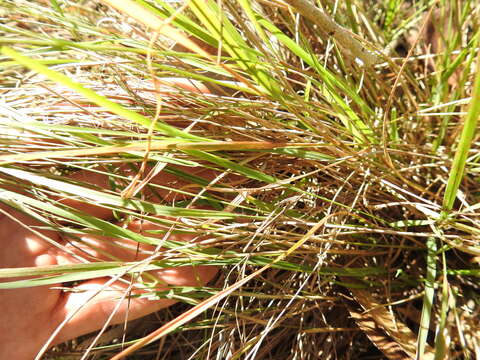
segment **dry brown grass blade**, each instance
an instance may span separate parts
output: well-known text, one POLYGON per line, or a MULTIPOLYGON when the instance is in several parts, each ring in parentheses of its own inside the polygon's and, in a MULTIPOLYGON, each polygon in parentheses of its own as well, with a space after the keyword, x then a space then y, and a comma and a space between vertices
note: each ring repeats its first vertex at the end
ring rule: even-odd
MULTIPOLYGON (((397 353, 396 347, 391 342, 395 342, 400 349, 404 352, 408 359, 415 359, 417 337, 407 326, 395 318, 382 304, 378 303, 372 295, 367 291, 360 289, 349 289, 355 301, 366 311, 359 317, 355 315, 355 311, 349 311, 359 326, 378 348, 387 355, 397 353), (382 333, 387 334, 382 336, 382 333)), ((423 360, 434 360, 434 355, 432 347, 427 347, 423 360)), ((391 359, 403 359, 398 357, 388 357, 391 359)))
POLYGON ((409 360, 414 358, 406 353, 399 344, 394 341, 381 329, 373 318, 370 313, 363 314, 352 307, 348 306, 349 313, 356 323, 357 325, 377 348, 390 360, 409 360))
POLYGON ((388 146, 388 132, 387 132, 389 121, 390 112, 395 95, 395 91, 400 82, 403 73, 409 60, 413 54, 417 42, 419 41, 427 26, 428 20, 431 16, 434 7, 433 6, 427 14, 424 22, 414 43, 409 50, 409 51, 396 75, 395 80, 391 88, 384 112, 382 124, 382 140, 383 154, 387 165, 395 172, 396 176, 411 187, 422 193, 426 191, 420 186, 406 178, 397 170, 390 156, 388 146))
MULTIPOLYGON (((160 116, 162 109, 163 99, 162 99, 160 83, 155 75, 152 62, 152 52, 154 43, 157 41, 159 35, 156 31, 150 40, 147 53, 147 62, 148 68, 155 90, 156 108, 154 117, 148 129, 147 145, 140 168, 128 186, 121 192, 121 198, 128 199, 135 195, 147 184, 147 180, 140 181, 147 167, 147 163, 149 159, 149 155, 151 150, 151 144, 154 130, 160 116)), ((180 13, 188 4, 188 0, 179 10, 180 13)), ((164 23, 168 23, 171 19, 167 19, 164 23)), ((167 164, 162 164, 162 168, 167 164)))

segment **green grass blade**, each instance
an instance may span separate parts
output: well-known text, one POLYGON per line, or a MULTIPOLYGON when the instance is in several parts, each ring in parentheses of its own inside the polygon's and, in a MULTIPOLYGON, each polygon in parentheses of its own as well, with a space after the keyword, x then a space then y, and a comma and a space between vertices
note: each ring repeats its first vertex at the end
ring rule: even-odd
POLYGON ((434 360, 441 360, 446 358, 448 349, 445 334, 449 304, 449 289, 447 268, 445 252, 442 252, 442 274, 443 280, 442 285, 441 302, 440 319, 438 328, 435 339, 435 351, 434 360))
POLYGON ((443 201, 443 208, 444 210, 443 217, 447 217, 453 207, 461 181, 464 175, 467 157, 471 147, 473 138, 477 129, 478 120, 480 116, 480 54, 479 52, 477 63, 477 71, 472 96, 472 100, 470 104, 468 112, 465 119, 463 129, 453 161, 443 201))
POLYGON ((419 329, 418 333, 417 348, 416 359, 419 360, 423 359, 427 343, 427 337, 431 320, 433 302, 435 290, 436 267, 437 247, 435 238, 431 237, 427 239, 427 272, 425 282, 425 289, 419 329))

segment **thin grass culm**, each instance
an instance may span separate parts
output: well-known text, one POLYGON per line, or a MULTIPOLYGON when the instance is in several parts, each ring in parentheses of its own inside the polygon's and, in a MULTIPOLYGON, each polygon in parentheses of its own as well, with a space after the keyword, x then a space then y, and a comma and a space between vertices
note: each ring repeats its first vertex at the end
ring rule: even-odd
POLYGON ((49 1, 5 0, 0 3, 0 300, 3 309, 0 325, 0 359, 88 359, 327 359, 474 359, 480 355, 480 222, 480 143, 477 129, 480 112, 480 5, 474 1, 386 0, 315 1, 303 0, 125 0, 49 1))

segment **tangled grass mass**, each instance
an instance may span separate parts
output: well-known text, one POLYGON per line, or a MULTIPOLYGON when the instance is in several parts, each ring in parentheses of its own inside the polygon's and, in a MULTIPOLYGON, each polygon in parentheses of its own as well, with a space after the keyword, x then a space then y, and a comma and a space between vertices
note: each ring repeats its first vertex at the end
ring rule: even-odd
MULTIPOLYGON (((68 292, 96 271, 142 283, 151 299, 170 298, 178 303, 149 317, 105 328, 103 334, 86 335, 49 349, 45 359, 112 359, 127 355, 132 359, 480 359, 480 164, 480 144, 477 128, 480 111, 480 3, 468 0, 311 1, 307 0, 189 0, 47 1, 5 0, 0 3, 0 80, 1 202, 41 219, 44 225, 71 237, 89 233, 119 238, 122 226, 98 222, 57 200, 63 197, 114 211, 116 221, 148 220, 162 226, 154 256, 125 264, 119 261, 85 257, 82 266, 29 269, 28 287, 41 277, 43 285, 62 283, 68 292), (218 267, 217 276, 204 287, 178 286, 159 291, 144 270, 206 264, 218 267), (79 170, 109 176, 109 188, 96 187, 87 181, 70 179, 79 170), (151 174, 168 174, 169 183, 152 183, 151 174), (168 241, 171 234, 187 234, 193 242, 168 241), (157 202, 144 195, 141 189, 158 194, 157 202)), ((1 288, 19 287, 20 270, 0 269, 1 288)), ((139 233, 130 240, 152 242, 152 234, 139 233)))

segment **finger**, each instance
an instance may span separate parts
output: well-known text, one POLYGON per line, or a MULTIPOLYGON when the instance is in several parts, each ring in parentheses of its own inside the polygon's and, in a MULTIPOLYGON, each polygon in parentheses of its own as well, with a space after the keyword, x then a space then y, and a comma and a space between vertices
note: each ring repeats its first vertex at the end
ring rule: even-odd
MULTIPOLYGON (((129 284, 116 282, 105 287, 106 279, 96 279, 84 283, 75 288, 77 292, 64 294, 64 298, 56 312, 57 322, 61 322, 66 318, 72 317, 55 340, 55 343, 60 343, 72 338, 94 331, 102 327, 110 316, 114 314, 110 324, 116 324, 135 319, 169 306, 175 303, 175 300, 169 299, 150 300, 146 297, 133 297, 129 299, 126 294, 129 290, 129 284)), ((212 279, 217 271, 214 267, 204 266, 196 267, 183 267, 172 269, 167 269, 155 272, 157 277, 162 281, 171 285, 182 286, 202 286, 212 279)), ((138 295, 145 294, 145 290, 133 289, 130 295, 138 295)), ((159 286, 156 291, 164 291, 169 288, 165 286, 159 286)))
MULTIPOLYGON (((68 237, 66 247, 71 253, 82 257, 86 257, 92 261, 118 261, 129 262, 141 260, 156 254, 160 256, 164 255, 165 250, 156 246, 138 242, 128 239, 86 234, 76 238, 68 237)), ((186 233, 175 233, 175 228, 143 220, 133 220, 121 226, 148 237, 159 239, 160 244, 165 237, 172 241, 177 241, 186 243, 194 241, 200 241, 203 237, 186 233)), ((78 259, 60 250, 57 255, 57 261, 60 265, 78 262, 78 259)))
MULTIPOLYGON (((66 319, 71 318, 55 341, 59 343, 75 337, 101 328, 113 313, 112 324, 120 323, 126 320, 131 320, 172 305, 176 301, 169 299, 157 299, 153 301, 146 298, 128 298, 124 295, 129 291, 129 283, 117 281, 106 286, 107 279, 96 279, 84 282, 72 289, 75 292, 63 294, 64 298, 56 311, 59 323, 66 319)), ((152 251, 162 251, 152 246, 141 244, 128 240, 94 236, 85 236, 82 240, 88 240, 85 250, 93 257, 100 259, 105 259, 107 253, 112 256, 125 261, 140 260, 152 255, 152 251), (135 251, 138 244, 140 248, 140 253, 135 251)), ((147 273, 156 278, 160 285, 154 290, 163 291, 168 290, 168 285, 183 286, 202 286, 212 279, 219 270, 216 266, 184 266, 154 271, 147 273)), ((163 238, 168 227, 147 221, 135 220, 126 225, 128 229, 152 237, 163 238)), ((189 242, 195 239, 194 235, 182 233, 169 235, 169 240, 189 242)), ((135 295, 145 294, 145 289, 133 288, 130 294, 135 295)), ((64 258, 68 262, 72 259, 64 258)))
MULTIPOLYGON (((8 242, 9 252, 1 251, 9 265, 15 259, 15 263, 21 264, 27 255, 30 260, 35 256, 45 253, 44 259, 38 261, 49 261, 45 257, 51 253, 62 254, 66 249, 54 249, 51 244, 59 245, 59 235, 55 232, 42 229, 40 222, 21 212, 13 209, 4 204, 0 204, 0 211, 4 216, 9 213, 10 217, 1 219, 3 232, 2 239, 8 239, 12 232, 20 231, 22 235, 22 241, 8 242), (5 254, 16 254, 11 258, 5 254)), ((57 198, 57 201, 98 218, 109 219, 113 216, 111 209, 71 197, 57 198)), ((71 180, 92 185, 102 189, 110 187, 111 183, 108 174, 86 170, 74 173, 70 176, 71 180)), ((105 244, 109 244, 107 249, 103 249, 104 253, 113 252, 119 247, 118 241, 110 243, 101 238, 94 239, 86 237, 78 240, 76 246, 85 251, 88 245, 101 248, 105 244)), ((178 178, 172 174, 162 172, 152 179, 151 183, 158 184, 172 188, 187 186, 188 182, 178 178)), ((166 201, 161 196, 171 201, 177 194, 172 194, 174 190, 160 189, 155 191, 147 186, 143 191, 143 196, 154 202, 166 201)), ((191 172, 195 175, 201 175, 212 180, 216 175, 213 171, 194 168, 191 172)), ((122 164, 119 171, 123 171, 127 178, 134 175, 134 170, 122 164)), ((65 255, 61 262, 66 263, 75 262, 70 255, 65 255)), ((136 243, 132 244, 127 241, 123 241, 124 246, 130 246, 130 254, 135 253, 132 249, 136 243)), ((33 266, 32 260, 22 266, 33 266)), ((178 199, 184 199, 186 195, 178 195, 178 199)), ((188 167, 183 167, 182 171, 188 171, 188 167)), ((105 259, 105 255, 97 257, 105 259)), ((84 256, 79 251, 77 255, 84 256)), ((124 254, 122 258, 128 258, 124 254)), ((134 226, 135 222, 129 225, 134 226)))
POLYGON ((7 205, 1 204, 0 209, 4 216, 0 220, 0 242, 1 246, 0 257, 0 263, 3 268, 9 268, 31 266, 38 266, 54 264, 55 252, 51 252, 52 243, 59 241, 59 234, 54 231, 43 229, 41 223, 30 216, 19 211, 8 207, 7 205))

